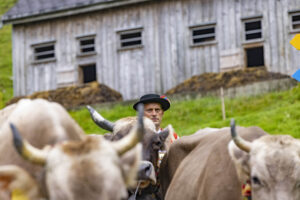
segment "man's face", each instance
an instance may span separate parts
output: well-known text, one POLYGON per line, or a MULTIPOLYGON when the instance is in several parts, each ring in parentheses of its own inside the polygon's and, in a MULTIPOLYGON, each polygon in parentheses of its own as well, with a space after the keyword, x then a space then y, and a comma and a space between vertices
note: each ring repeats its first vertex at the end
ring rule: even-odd
POLYGON ((149 118, 153 121, 155 125, 157 130, 160 128, 160 123, 161 123, 164 112, 159 103, 147 103, 145 104, 144 105, 144 116, 148 117, 149 118))

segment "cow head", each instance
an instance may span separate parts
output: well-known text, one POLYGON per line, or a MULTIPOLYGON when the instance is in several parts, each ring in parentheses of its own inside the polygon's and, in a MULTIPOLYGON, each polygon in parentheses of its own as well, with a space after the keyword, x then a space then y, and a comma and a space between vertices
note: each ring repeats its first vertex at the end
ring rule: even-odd
MULTIPOLYGON (((141 162, 138 174, 138 181, 141 181, 140 187, 142 188, 147 187, 151 180, 152 184, 156 183, 156 179, 154 175, 157 170, 158 166, 158 151, 166 148, 165 143, 169 135, 169 132, 173 131, 173 130, 170 124, 168 127, 158 134, 157 134, 155 129, 155 125, 151 119, 144 117, 144 126, 145 132, 144 137, 142 143, 143 144, 142 151, 142 160, 145 162, 141 162)), ((119 140, 128 134, 129 131, 133 126, 136 122, 137 118, 135 117, 128 117, 120 119, 113 123, 109 121, 103 117, 95 110, 91 107, 87 106, 93 120, 100 128, 110 131, 111 133, 105 135, 106 138, 110 140, 115 141, 119 140)))
POLYGON ((42 194, 38 185, 38 184, 32 176, 23 169, 21 167, 14 165, 4 165, 0 166, 0 182, 2 185, 2 187, 0 187, 0 194, 2 191, 4 196, 6 192, 7 197, 5 198, 6 197, 0 195, 1 199, 11 199, 9 196, 12 196, 12 200, 13 199, 18 197, 21 199, 39 200, 42 199, 42 194))
POLYGON ((231 121, 231 132, 233 141, 229 143, 228 149, 236 167, 237 173, 241 181, 250 180, 251 182, 252 200, 285 200, 300 199, 300 141, 287 135, 265 135, 251 142, 246 141, 237 135, 235 128, 234 120, 231 121))
POLYGON ((56 145, 52 148, 43 151, 35 148, 21 138, 19 133, 15 126, 11 124, 15 146, 18 152, 26 159, 37 164, 44 165, 45 167, 47 189, 51 199, 60 200, 119 200, 127 198, 127 187, 135 183, 135 176, 137 173, 138 165, 141 155, 141 144, 134 148, 143 138, 144 133, 143 114, 143 106, 139 106, 139 116, 136 124, 131 129, 127 135, 119 141, 111 142, 101 137, 86 136, 82 141, 67 141, 56 145))

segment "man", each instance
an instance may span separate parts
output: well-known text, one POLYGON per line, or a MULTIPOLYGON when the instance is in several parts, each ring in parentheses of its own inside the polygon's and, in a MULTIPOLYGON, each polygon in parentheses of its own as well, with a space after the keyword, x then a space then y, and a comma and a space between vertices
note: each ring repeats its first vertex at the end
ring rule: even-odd
MULTIPOLYGON (((145 94, 147 95, 143 95, 138 102, 136 102, 133 106, 134 109, 137 110, 137 106, 139 103, 143 103, 144 105, 144 116, 145 116, 151 119, 154 123, 156 127, 156 131, 159 133, 162 130, 161 125, 162 120, 164 112, 170 108, 170 103, 169 99, 165 96, 161 96, 157 94, 145 94)), ((173 136, 175 140, 178 139, 178 136, 174 131, 173 136)))

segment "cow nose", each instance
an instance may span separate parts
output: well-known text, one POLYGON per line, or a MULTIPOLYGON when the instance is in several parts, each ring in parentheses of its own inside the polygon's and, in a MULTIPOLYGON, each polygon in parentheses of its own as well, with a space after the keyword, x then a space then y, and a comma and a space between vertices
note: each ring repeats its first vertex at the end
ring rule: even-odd
POLYGON ((138 175, 138 180, 149 180, 155 184, 156 183, 156 179, 154 167, 152 163, 148 161, 141 161, 139 166, 138 175))

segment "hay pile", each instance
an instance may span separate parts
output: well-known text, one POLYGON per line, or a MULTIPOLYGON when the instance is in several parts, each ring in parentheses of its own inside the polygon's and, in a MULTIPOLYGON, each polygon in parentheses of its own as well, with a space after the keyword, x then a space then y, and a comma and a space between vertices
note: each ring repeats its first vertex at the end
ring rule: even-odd
POLYGON ((284 75, 279 73, 269 72, 264 68, 246 68, 248 69, 230 71, 226 72, 218 73, 205 73, 200 75, 194 76, 188 79, 171 89, 166 92, 167 95, 175 94, 179 93, 200 92, 206 92, 218 89, 221 87, 226 88, 235 87, 249 84, 255 82, 265 81, 270 80, 286 78, 291 78, 287 75, 284 75))
POLYGON ((57 102, 63 105, 66 109, 70 109, 89 104, 92 104, 108 102, 122 101, 122 95, 118 92, 114 90, 103 84, 99 84, 98 82, 92 82, 87 84, 76 86, 71 86, 48 91, 38 92, 28 96, 16 97, 10 100, 7 105, 14 103, 23 98, 28 98, 32 99, 39 98, 48 99, 46 100, 57 102))

